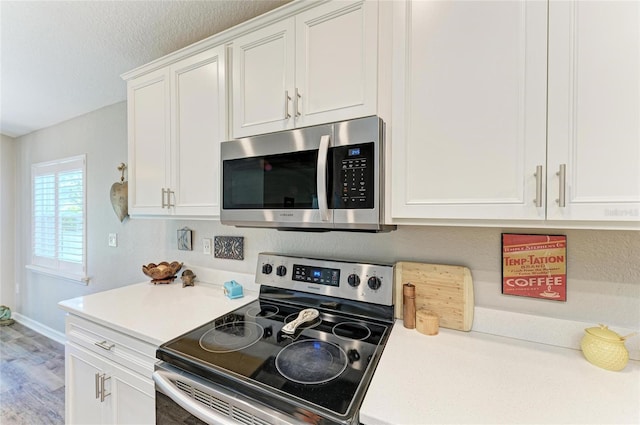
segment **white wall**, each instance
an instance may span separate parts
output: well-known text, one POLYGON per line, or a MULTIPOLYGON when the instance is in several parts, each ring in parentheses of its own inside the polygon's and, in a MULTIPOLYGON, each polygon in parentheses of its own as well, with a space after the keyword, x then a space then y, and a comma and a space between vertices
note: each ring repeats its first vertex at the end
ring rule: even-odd
MULTIPOLYGON (((18 236, 16 240, 18 259, 16 278, 20 286, 20 313, 62 332, 64 328, 64 315, 55 305, 61 300, 146 280, 140 266, 152 262, 180 260, 192 268, 203 267, 254 273, 258 252, 268 251, 384 262, 407 260, 466 265, 473 271, 476 305, 500 309, 609 325, 640 330, 640 232, 607 231, 553 230, 548 233, 568 235, 568 299, 566 303, 501 295, 501 270, 500 233, 504 231, 527 232, 524 228, 404 227, 387 234, 321 233, 282 232, 262 229, 238 229, 221 225, 216 221, 194 221, 151 219, 118 221, 109 202, 109 188, 120 176, 116 168, 120 162, 126 162, 126 103, 119 103, 55 126, 19 138, 16 146, 17 174, 18 236), (30 226, 29 171, 31 162, 87 153, 88 197, 88 268, 92 281, 88 286, 44 276, 24 269, 29 254, 30 226), (214 259, 201 253, 201 239, 218 235, 245 236, 245 257, 243 261, 214 259), (177 251, 176 231, 185 226, 193 230, 194 252, 177 251), (119 246, 115 249, 107 246, 108 233, 118 233, 119 246)), ((533 229, 531 233, 545 233, 533 229)), ((172 312, 178 315, 189 312, 172 312)))
POLYGON ((0 135, 0 305, 5 305, 12 309, 15 309, 15 293, 14 266, 15 258, 14 254, 15 244, 15 145, 15 139, 4 135, 0 135))

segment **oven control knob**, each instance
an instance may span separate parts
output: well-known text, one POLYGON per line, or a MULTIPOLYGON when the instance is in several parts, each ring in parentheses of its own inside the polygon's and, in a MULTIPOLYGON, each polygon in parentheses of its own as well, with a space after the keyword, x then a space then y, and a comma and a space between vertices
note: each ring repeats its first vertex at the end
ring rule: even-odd
POLYGON ((374 290, 378 290, 381 286, 381 281, 379 277, 373 276, 368 279, 368 285, 370 289, 374 290))
POLYGON ((276 270, 276 274, 279 276, 285 276, 287 272, 287 268, 285 266, 281 265, 279 266, 278 266, 276 270))
POLYGON ((356 274, 350 274, 347 279, 348 284, 352 287, 356 287, 359 286, 360 282, 360 279, 358 275, 356 274))
POLYGON ((265 274, 271 274, 273 267, 272 269, 272 265, 267 263, 262 266, 262 273, 265 274))

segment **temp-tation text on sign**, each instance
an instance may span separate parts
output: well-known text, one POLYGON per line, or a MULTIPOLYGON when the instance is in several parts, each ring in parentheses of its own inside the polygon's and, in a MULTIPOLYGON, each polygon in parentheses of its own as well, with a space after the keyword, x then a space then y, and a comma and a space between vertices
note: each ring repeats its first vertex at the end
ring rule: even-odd
POLYGON ((562 301, 566 301, 566 235, 542 235, 502 234, 502 293, 505 294, 562 301))

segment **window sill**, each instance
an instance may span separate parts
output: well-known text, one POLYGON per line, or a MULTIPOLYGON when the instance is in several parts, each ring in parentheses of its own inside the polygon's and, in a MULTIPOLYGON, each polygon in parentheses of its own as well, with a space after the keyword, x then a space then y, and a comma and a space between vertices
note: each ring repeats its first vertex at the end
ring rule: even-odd
POLYGON ((53 277, 61 278, 67 280, 80 284, 84 285, 88 285, 91 277, 69 273, 62 272, 57 270, 49 269, 44 267, 33 265, 25 265, 26 269, 42 274, 53 277))

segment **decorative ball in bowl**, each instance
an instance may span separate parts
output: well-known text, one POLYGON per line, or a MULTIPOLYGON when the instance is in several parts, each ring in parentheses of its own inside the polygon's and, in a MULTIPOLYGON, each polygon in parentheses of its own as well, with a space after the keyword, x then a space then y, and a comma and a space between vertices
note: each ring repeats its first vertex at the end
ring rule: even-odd
POLYGON ((159 264, 151 263, 142 266, 142 270, 144 274, 152 279, 151 282, 155 284, 158 283, 169 283, 173 281, 176 277, 176 273, 182 268, 183 264, 179 262, 175 261, 170 263, 166 262, 160 262, 159 264))

